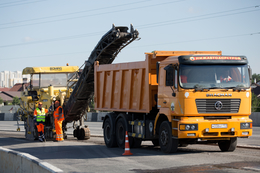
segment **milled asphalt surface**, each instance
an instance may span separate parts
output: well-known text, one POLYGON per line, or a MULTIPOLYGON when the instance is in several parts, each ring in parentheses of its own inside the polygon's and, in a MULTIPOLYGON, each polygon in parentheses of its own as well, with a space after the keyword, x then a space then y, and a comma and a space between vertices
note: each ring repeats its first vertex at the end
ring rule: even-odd
MULTIPOLYGON (((20 132, 17 132, 17 122, 13 121, 0 121, 0 133, 4 135, 13 134, 20 134, 16 137, 15 135, 9 139, 8 136, 0 139, 0 146, 17 151, 30 154, 61 169, 65 172, 81 172, 87 168, 89 172, 104 172, 104 170, 113 170, 114 167, 112 166, 115 162, 122 165, 116 166, 117 172, 132 172, 134 168, 145 169, 142 164, 146 163, 147 169, 152 169, 146 162, 151 162, 150 157, 154 157, 156 158, 162 156, 175 160, 178 155, 183 159, 181 153, 184 155, 187 154, 183 149, 179 150, 175 157, 169 157, 160 152, 160 148, 149 148, 151 141, 146 141, 142 144, 147 149, 135 149, 131 150, 135 155, 134 161, 130 158, 121 156, 124 151, 123 149, 113 148, 108 149, 105 146, 103 136, 102 122, 85 122, 85 125, 88 125, 90 129, 92 138, 87 141, 78 141, 72 137, 73 132, 73 128, 69 128, 67 133, 71 138, 62 143, 56 143, 48 140, 46 143, 42 143, 35 141, 29 142, 21 137, 24 132, 23 122, 19 121, 20 132), (144 160, 139 156, 144 156, 148 157, 148 160, 144 160), (36 148, 45 152, 40 154, 37 149, 36 148), (151 152, 155 152, 157 154, 151 154, 151 152), (134 162, 137 158, 138 162, 134 162), (53 153, 51 155, 47 153, 53 153), (135 165, 140 163, 140 165, 135 165)), ((260 126, 258 127, 253 127, 253 136, 246 138, 238 138, 238 143, 237 147, 243 147, 239 150, 246 153, 246 151, 249 147, 250 152, 257 152, 260 148, 260 126), (256 150, 251 150, 250 148, 254 149, 256 150)), ((212 164, 212 158, 214 162, 218 162, 225 163, 230 159, 225 152, 226 156, 220 160, 215 160, 214 154, 216 154, 217 146, 209 145, 199 145, 197 146, 210 152, 210 148, 214 148, 213 153, 205 152, 207 157, 200 157, 199 161, 196 160, 196 164, 200 165, 205 163, 212 164), (211 155, 211 159, 208 159, 211 155)), ((162 162, 156 167, 168 168, 168 162, 162 162)), ((189 154, 189 157, 197 157, 204 154, 204 151, 195 156, 189 154)), ((195 147, 191 146, 187 150, 191 153, 195 147)), ((184 166, 179 162, 178 162, 177 166, 184 166)), ((235 155, 235 158, 237 158, 235 151, 231 156, 235 155)), ((260 171, 260 168, 257 167, 257 171, 260 171)), ((73 126, 70 123, 68 127, 73 126)), ((252 159, 250 163, 256 160, 252 159)), ((257 161, 255 164, 260 165, 257 161)), ((257 153, 254 157, 258 157, 257 153)), ((159 161, 155 159, 156 163, 159 161)), ((172 167, 176 167, 173 164, 172 167)), ((243 170, 239 171, 243 173, 243 170)))

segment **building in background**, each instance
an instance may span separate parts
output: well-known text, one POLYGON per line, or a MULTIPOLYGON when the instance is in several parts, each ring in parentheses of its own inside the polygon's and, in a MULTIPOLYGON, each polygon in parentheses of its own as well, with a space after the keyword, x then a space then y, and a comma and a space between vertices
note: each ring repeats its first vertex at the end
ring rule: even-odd
POLYGON ((15 72, 9 71, 1 71, 0 74, 0 88, 11 88, 17 83, 23 83, 23 78, 25 78, 29 79, 31 77, 28 75, 22 75, 22 71, 13 71, 15 72))

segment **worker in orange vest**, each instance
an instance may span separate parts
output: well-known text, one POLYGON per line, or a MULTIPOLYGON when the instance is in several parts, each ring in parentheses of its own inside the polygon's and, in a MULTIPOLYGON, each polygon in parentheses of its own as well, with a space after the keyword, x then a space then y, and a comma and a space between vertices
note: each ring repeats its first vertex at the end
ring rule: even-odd
POLYGON ((46 113, 48 113, 48 109, 42 108, 42 102, 38 102, 38 109, 37 107, 34 111, 34 121, 38 131, 38 138, 40 142, 45 142, 44 130, 45 120, 46 113))
POLYGON ((62 107, 60 105, 59 101, 55 101, 55 109, 53 114, 54 118, 55 127, 56 131, 56 141, 59 142, 64 141, 63 137, 62 124, 62 123, 64 119, 64 115, 62 107))

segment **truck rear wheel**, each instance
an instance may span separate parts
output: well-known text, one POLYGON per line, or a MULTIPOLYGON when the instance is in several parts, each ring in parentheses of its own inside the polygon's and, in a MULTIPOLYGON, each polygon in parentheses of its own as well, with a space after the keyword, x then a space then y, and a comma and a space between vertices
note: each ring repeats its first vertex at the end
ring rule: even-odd
POLYGON ((104 138, 105 143, 108 148, 111 148, 116 146, 117 145, 116 140, 116 136, 117 135, 113 134, 112 128, 112 124, 110 119, 108 118, 105 120, 103 132, 104 138))
POLYGON ((237 145, 237 139, 236 137, 234 138, 230 138, 230 140, 226 140, 220 141, 218 142, 219 148, 220 148, 222 152, 226 152, 228 151, 230 152, 235 150, 237 145))
POLYGON ((117 122, 116 127, 116 139, 118 147, 123 148, 125 148, 125 137, 126 129, 124 121, 121 117, 117 122))
POLYGON ((159 142, 161 149, 164 153, 169 153, 176 152, 178 147, 178 139, 173 139, 172 136, 172 132, 170 123, 168 121, 164 121, 160 126, 159 135, 159 142))

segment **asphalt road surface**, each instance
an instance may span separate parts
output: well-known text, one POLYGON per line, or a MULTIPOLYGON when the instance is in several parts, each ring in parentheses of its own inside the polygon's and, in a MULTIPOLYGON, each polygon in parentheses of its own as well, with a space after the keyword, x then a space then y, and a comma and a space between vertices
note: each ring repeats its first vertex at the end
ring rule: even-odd
POLYGON ((72 129, 68 131, 68 138, 65 142, 59 143, 51 141, 47 141, 46 143, 41 143, 37 141, 29 141, 24 138, 24 132, 22 127, 20 132, 16 131, 17 126, 15 122, 0 121, 0 146, 6 148, 21 152, 28 153, 61 169, 65 172, 138 172, 136 173, 150 172, 154 173, 161 172, 219 172, 241 173, 248 172, 260 172, 260 149, 258 144, 260 137, 260 127, 254 128, 254 135, 248 139, 239 139, 238 143, 242 146, 255 146, 253 147, 239 147, 233 152, 221 152, 217 145, 190 145, 184 148, 179 148, 177 152, 172 154, 165 154, 161 152, 159 147, 153 147, 152 143, 148 141, 143 142, 141 148, 131 148, 132 156, 122 156, 125 150, 117 148, 107 148, 104 143, 101 126, 103 124, 99 122, 85 122, 89 125, 92 135, 90 139, 85 141, 79 141, 72 136, 72 129))

